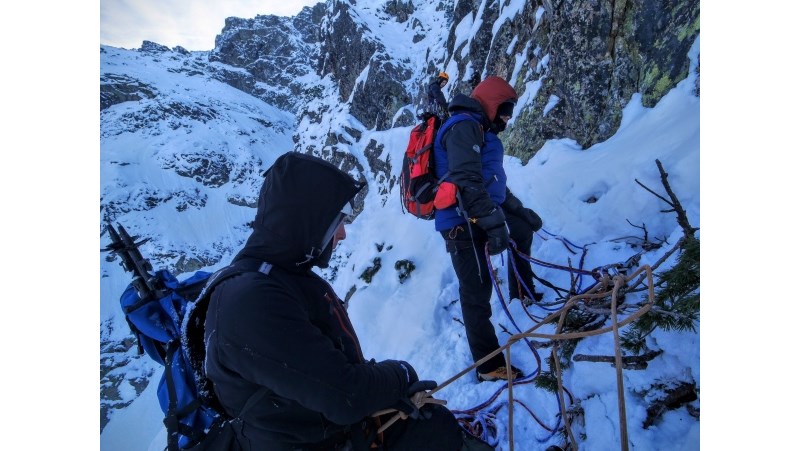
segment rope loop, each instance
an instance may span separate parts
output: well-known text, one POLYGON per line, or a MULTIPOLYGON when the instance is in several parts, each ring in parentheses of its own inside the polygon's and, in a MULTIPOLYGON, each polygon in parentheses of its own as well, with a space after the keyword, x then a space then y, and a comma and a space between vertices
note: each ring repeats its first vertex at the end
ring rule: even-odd
MULTIPOLYGON (((567 271, 578 276, 589 275, 596 281, 594 285, 564 300, 562 306, 543 318, 533 317, 523 304, 523 309, 535 324, 525 332, 521 330, 512 316, 500 289, 497 274, 488 251, 488 242, 484 248, 487 264, 494 289, 506 314, 517 332, 509 337, 506 343, 430 391, 416 393, 410 398, 418 409, 429 403, 445 405, 447 401, 433 398, 434 394, 498 354, 505 351, 507 364, 511 365, 510 347, 520 341, 525 342, 537 361, 536 370, 501 387, 485 402, 466 410, 453 410, 460 425, 474 436, 479 437, 494 447, 499 441, 496 421, 499 410, 506 406, 509 410, 508 426, 509 438, 509 450, 513 451, 513 406, 518 403, 549 435, 539 441, 543 444, 563 428, 574 448, 578 449, 578 443, 572 433, 565 398, 569 398, 569 406, 574 403, 572 395, 563 384, 559 358, 557 354, 559 342, 612 333, 614 341, 617 381, 621 447, 623 451, 628 451, 628 442, 619 329, 637 320, 650 310, 655 303, 653 269, 647 264, 632 270, 641 257, 641 252, 631 257, 623 263, 614 263, 588 270, 582 269, 588 248, 584 246, 579 268, 561 266, 535 259, 519 251, 515 243, 510 239, 509 251, 514 252, 523 259, 541 266, 567 271), (541 372, 542 364, 534 339, 549 341, 552 345, 551 353, 558 386, 556 396, 559 408, 556 425, 551 427, 542 422, 527 405, 513 397, 513 387, 532 383, 541 372), (592 300, 607 298, 611 296, 611 325, 599 329, 577 332, 563 332, 568 311, 592 300), (618 299, 623 289, 635 278, 632 289, 647 280, 648 300, 622 320, 618 319, 618 299), (548 334, 535 331, 544 325, 556 323, 555 333, 548 334), (508 391, 508 400, 492 404, 506 388, 508 391)), ((395 415, 378 430, 380 434, 398 420, 408 418, 405 413, 398 411, 395 415)), ((519 278, 519 274, 516 270, 513 255, 509 254, 509 262, 519 278)), ((386 409, 372 415, 377 416, 397 411, 394 409, 386 409)), ((578 247, 566 239, 558 239, 567 246, 578 247)))

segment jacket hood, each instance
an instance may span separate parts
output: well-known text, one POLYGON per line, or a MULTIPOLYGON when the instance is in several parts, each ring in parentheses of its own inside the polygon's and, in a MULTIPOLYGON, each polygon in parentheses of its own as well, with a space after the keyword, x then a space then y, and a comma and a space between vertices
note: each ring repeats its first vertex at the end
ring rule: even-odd
POLYGON ((516 103, 518 96, 516 92, 512 86, 502 78, 495 76, 489 76, 475 87, 469 97, 476 99, 480 104, 490 123, 495 120, 499 105, 505 102, 512 102, 516 103))
POLYGON ((458 112, 470 112, 475 113, 481 116, 482 124, 485 128, 489 126, 489 122, 481 104, 480 104, 478 100, 466 95, 459 93, 454 96, 453 99, 448 106, 448 111, 455 113, 458 112))
POLYGON ((326 252, 327 258, 321 256, 331 244, 331 238, 325 236, 345 205, 353 198, 364 185, 333 165, 319 158, 294 152, 290 152, 280 156, 267 171, 260 193, 252 232, 245 245, 236 258, 256 258, 286 268, 326 266, 330 253, 326 252))

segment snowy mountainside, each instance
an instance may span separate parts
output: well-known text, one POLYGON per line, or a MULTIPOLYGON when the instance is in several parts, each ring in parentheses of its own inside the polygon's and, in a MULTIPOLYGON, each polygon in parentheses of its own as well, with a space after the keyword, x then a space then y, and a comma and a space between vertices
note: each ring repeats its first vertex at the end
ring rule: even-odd
MULTIPOLYGON (((168 268, 182 279, 198 269, 212 271, 227 263, 247 237, 262 173, 282 153, 293 150, 321 156, 368 183, 358 198, 358 216, 334 256, 331 268, 321 271, 349 306, 349 312, 368 358, 408 360, 424 377, 443 382, 471 363, 457 301, 458 285, 440 236, 430 223, 401 213, 397 179, 420 91, 431 75, 446 67, 452 77, 445 94, 468 91, 472 79, 504 67, 521 94, 514 120, 543 121, 566 103, 564 99, 543 110, 550 71, 530 29, 524 40, 508 34, 532 24, 539 35, 556 20, 543 6, 524 2, 446 1, 431 3, 331 0, 301 12, 302 26, 287 27, 294 18, 229 19, 213 51, 191 53, 150 43, 135 51, 101 46, 101 234, 106 220, 121 223, 133 234, 152 239, 141 248, 156 268, 168 268), (244 58, 254 42, 269 42, 284 39, 295 53, 274 53, 267 44, 252 59, 244 58), (288 78, 271 73, 288 54, 298 60, 288 78), (486 32, 505 35, 479 57, 486 32), (289 37, 260 27, 275 22, 289 37)), ((659 192, 662 184, 654 160, 661 160, 693 226, 699 226, 699 37, 684 59, 692 62, 686 76, 651 106, 639 93, 626 98, 619 127, 610 138, 587 147, 565 134, 547 141, 527 158, 505 157, 511 191, 543 217, 546 229, 535 237, 533 256, 562 265, 577 265, 582 256, 568 252, 561 237, 586 248, 582 265, 588 269, 640 256, 639 264, 655 264, 682 235, 673 213, 663 213, 665 204, 636 184, 635 179, 659 192), (639 226, 644 224, 652 241, 668 243, 644 253, 639 226)), ((103 252, 101 258, 101 446, 110 450, 163 449, 165 438, 154 390, 159 375, 157 365, 138 356, 117 302, 131 276, 103 252)), ((699 449, 699 400, 686 402, 656 418, 653 426, 643 428, 653 401, 664 397, 664 380, 699 388, 699 333, 657 330, 648 340, 650 346, 665 351, 643 371, 625 371, 630 443, 644 449, 699 449)), ((583 449, 619 448, 614 369, 606 363, 574 362, 564 375, 580 418, 573 426, 583 449)), ((514 412, 514 449, 536 449, 563 442, 563 436, 545 428, 517 406, 514 412)), ((500 388, 498 384, 477 384, 469 373, 440 392, 452 409, 467 409, 487 400, 500 388)), ((528 384, 513 391, 550 428, 560 424, 556 397, 528 384)), ((514 332, 534 324, 518 301, 509 305, 509 318, 496 292, 491 301, 501 344, 514 332)), ((575 354, 613 355, 609 335, 581 340, 575 354)), ((540 371, 528 348, 516 344, 511 358, 528 373, 540 371)), ((567 272, 535 267, 537 275, 560 287, 573 282, 567 272)), ((499 449, 508 449, 508 407, 498 407, 499 449)), ((507 296, 505 260, 495 257, 501 291, 507 296)), ((526 124, 512 122, 507 139, 512 139, 526 124)), ((673 266, 678 256, 672 255, 661 268, 673 266)), ((538 286, 551 302, 557 295, 538 286)))
MULTIPOLYGON (((217 255, 239 244, 212 223, 208 211, 226 212, 215 220, 232 227, 245 227, 260 186, 260 172, 281 154, 292 149, 291 135, 293 116, 216 80, 200 75, 185 76, 177 70, 186 63, 182 55, 164 59, 167 64, 149 64, 148 57, 132 51, 102 47, 104 77, 110 78, 117 67, 124 69, 124 74, 148 86, 152 97, 116 105, 101 111, 102 177, 101 201, 103 220, 125 220, 127 215, 159 217, 162 210, 182 212, 190 229, 153 238, 161 247, 155 253, 169 257, 171 246, 185 249, 186 243, 215 243, 209 248, 218 248, 217 255), (157 180, 149 180, 157 173, 157 180), (213 190, 223 186, 225 190, 213 190)), ((209 255, 204 259, 190 254, 187 259, 198 258, 197 264, 176 269, 183 272, 215 264, 220 258, 209 255)))
MULTIPOLYGON (((261 181, 261 173, 281 154, 292 149, 291 133, 294 116, 191 68, 206 56, 169 51, 154 54, 101 46, 101 92, 114 101, 114 94, 124 91, 140 99, 111 104, 101 111, 100 137, 101 141, 101 234, 107 222, 122 224, 130 234, 152 239, 141 249, 156 268, 167 268, 179 275, 223 265, 246 238, 261 181)), ((101 257, 101 383, 104 395, 101 425, 106 423, 108 408, 124 403, 125 376, 117 367, 138 360, 131 345, 128 327, 119 309, 118 298, 131 278, 103 252, 101 257)), ((109 238, 103 233, 101 243, 107 246, 109 238)), ((134 383, 134 396, 143 387, 134 383)))

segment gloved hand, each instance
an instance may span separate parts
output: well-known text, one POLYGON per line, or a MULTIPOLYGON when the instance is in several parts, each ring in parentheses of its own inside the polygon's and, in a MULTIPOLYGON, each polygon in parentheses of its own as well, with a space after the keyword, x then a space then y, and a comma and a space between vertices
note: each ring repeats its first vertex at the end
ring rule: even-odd
POLYGON ((508 248, 509 242, 509 236, 507 227, 503 225, 486 231, 488 240, 488 251, 490 255, 496 255, 502 253, 508 248))
POLYGON ((490 255, 495 255, 504 251, 508 248, 509 240, 508 230, 505 223, 505 216, 501 208, 495 207, 489 215, 470 220, 486 231, 488 240, 488 251, 490 255))
POLYGON ((529 208, 523 208, 519 210, 519 216, 525 220, 531 227, 534 232, 538 231, 543 226, 542 219, 534 211, 529 208))
POLYGON ((401 378, 403 378, 409 387, 419 380, 417 374, 412 366, 408 362, 396 360, 386 360, 380 363, 389 364, 396 367, 397 371, 402 375, 401 378))
POLYGON ((424 393, 437 387, 438 385, 435 381, 429 380, 424 380, 422 381, 417 381, 408 388, 406 396, 401 397, 401 399, 391 407, 402 412, 413 419, 428 419, 431 415, 429 411, 423 411, 421 412, 414 402, 413 398, 415 394, 422 392, 424 393))

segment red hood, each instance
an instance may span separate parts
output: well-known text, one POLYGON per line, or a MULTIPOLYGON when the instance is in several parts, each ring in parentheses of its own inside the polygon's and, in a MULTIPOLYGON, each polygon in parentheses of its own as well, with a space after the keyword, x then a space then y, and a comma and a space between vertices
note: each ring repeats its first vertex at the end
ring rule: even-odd
POLYGON ((481 105, 490 122, 494 121, 499 104, 509 101, 516 102, 518 98, 517 94, 513 87, 502 78, 495 76, 489 76, 475 87, 470 96, 478 101, 481 105))

